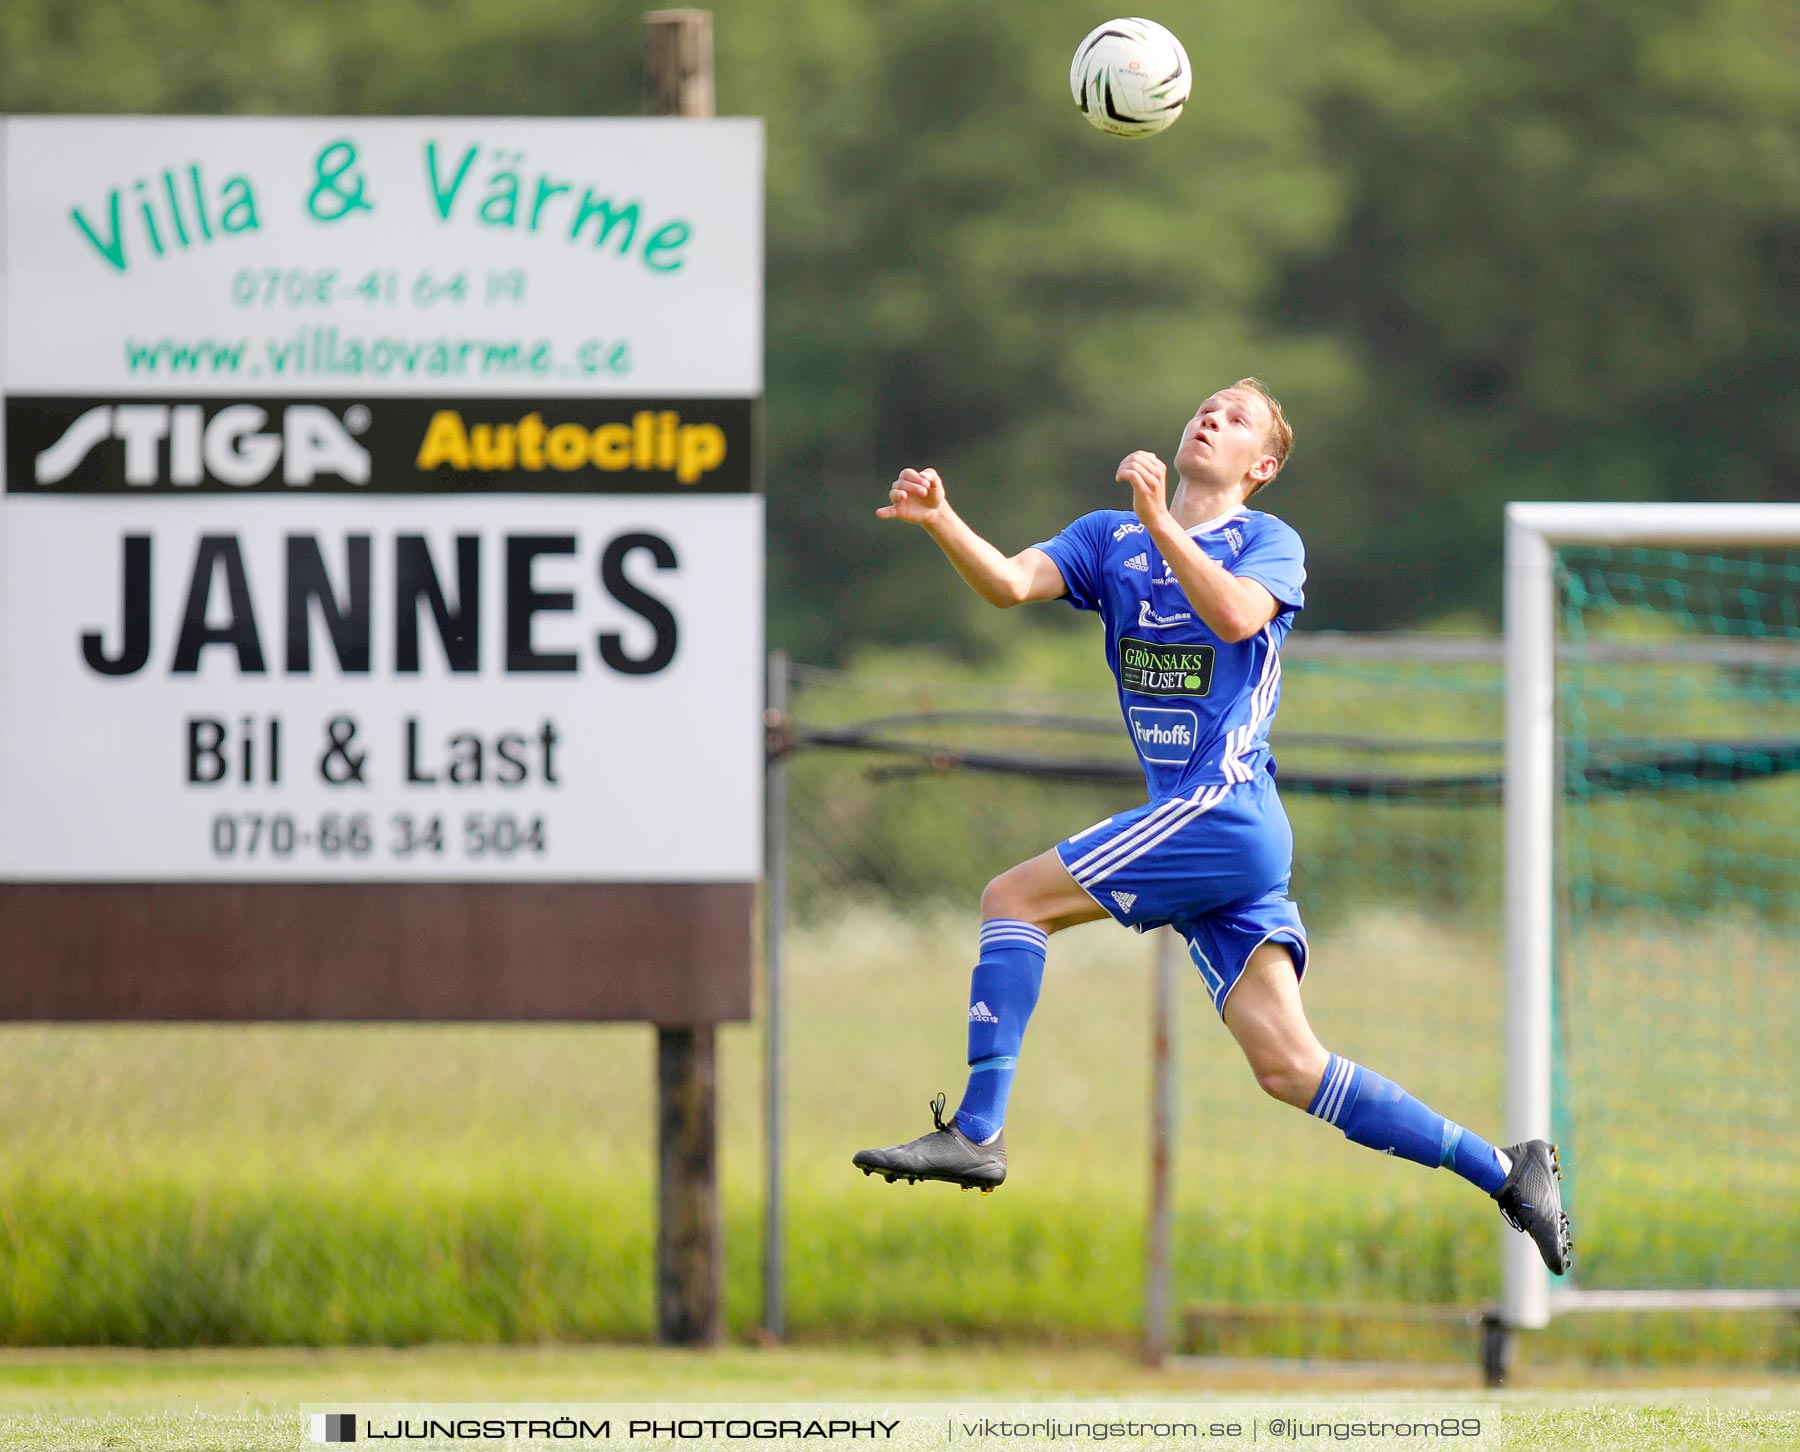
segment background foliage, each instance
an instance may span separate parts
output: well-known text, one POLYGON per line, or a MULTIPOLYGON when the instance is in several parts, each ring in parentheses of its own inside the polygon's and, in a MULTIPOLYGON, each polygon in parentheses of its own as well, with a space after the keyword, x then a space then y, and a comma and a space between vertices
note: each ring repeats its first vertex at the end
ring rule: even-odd
MULTIPOLYGON (((880 533, 871 513, 899 465, 935 463, 974 524, 1016 549, 1117 496, 1110 467, 1134 446, 1165 450, 1198 395, 1247 371, 1267 377, 1298 424, 1298 451, 1270 503, 1310 540, 1312 624, 1376 628, 1462 611, 1496 614, 1500 506, 1507 498, 1760 499, 1796 496, 1800 409, 1790 382, 1800 352, 1800 28, 1785 0, 1465 0, 1290 0, 1264 7, 1167 2, 1153 13, 1183 36, 1196 67, 1196 95, 1178 128, 1148 144, 1117 143, 1080 124, 1064 89, 1068 54, 1103 12, 1091 3, 859 5, 829 0, 724 0, 715 7, 721 111, 765 115, 769 126, 768 391, 772 638, 807 659, 833 660, 861 641, 947 641, 980 658, 993 631, 920 539, 880 533)), ((628 113, 638 109, 642 4, 608 0, 394 0, 284 5, 265 0, 13 0, 0 10, 0 110, 33 112, 628 113)))

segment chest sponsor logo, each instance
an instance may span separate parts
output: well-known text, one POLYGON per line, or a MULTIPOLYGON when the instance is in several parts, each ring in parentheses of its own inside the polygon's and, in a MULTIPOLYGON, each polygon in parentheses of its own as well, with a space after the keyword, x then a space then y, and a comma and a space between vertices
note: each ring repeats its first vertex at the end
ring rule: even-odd
POLYGON ((1117 527, 1112 533, 1112 537, 1115 542, 1121 541, 1129 535, 1146 532, 1145 527, 1141 522, 1126 522, 1117 527))
POLYGON ((1210 694, 1216 658, 1215 648, 1209 645, 1177 645, 1124 637, 1119 644, 1119 680, 1124 690, 1137 694, 1152 696, 1206 696, 1210 694))
POLYGON ((1166 615, 1159 614, 1151 608, 1149 600, 1141 601, 1138 623, 1140 628, 1155 629, 1168 629, 1193 620, 1193 615, 1189 612, 1177 612, 1166 615))
POLYGON ((1127 712, 1135 744, 1142 759, 1147 762, 1170 764, 1184 764, 1192 757, 1197 741, 1197 716, 1193 711, 1135 706, 1127 712))

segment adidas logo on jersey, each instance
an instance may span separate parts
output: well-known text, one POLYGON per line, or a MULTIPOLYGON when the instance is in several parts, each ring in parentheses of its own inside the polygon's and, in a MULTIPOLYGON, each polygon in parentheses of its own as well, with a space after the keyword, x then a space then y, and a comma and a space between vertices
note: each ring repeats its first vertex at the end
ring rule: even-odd
POLYGON ((978 1000, 969 1010, 969 1022, 999 1023, 999 1019, 983 1001, 978 1000))
POLYGON ((1140 553, 1125 560, 1124 564, 1127 569, 1148 573, 1149 567, 1147 553, 1140 553))
POLYGON ((1137 900, 1138 894, 1113 891, 1109 894, 1124 912, 1129 913, 1137 900))

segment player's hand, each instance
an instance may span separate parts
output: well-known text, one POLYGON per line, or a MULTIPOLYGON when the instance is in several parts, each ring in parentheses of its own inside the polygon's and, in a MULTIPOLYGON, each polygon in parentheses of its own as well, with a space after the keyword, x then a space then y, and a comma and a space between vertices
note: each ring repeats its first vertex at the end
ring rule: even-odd
POLYGON ((878 517, 923 525, 931 524, 947 507, 943 481, 934 469, 915 470, 907 468, 902 470, 890 488, 888 505, 876 511, 878 517))
POLYGON ((1139 450, 1127 455, 1118 468, 1117 482, 1129 484, 1132 489, 1134 509, 1140 521, 1148 525, 1167 510, 1165 495, 1166 483, 1166 466, 1158 456, 1148 451, 1139 450))

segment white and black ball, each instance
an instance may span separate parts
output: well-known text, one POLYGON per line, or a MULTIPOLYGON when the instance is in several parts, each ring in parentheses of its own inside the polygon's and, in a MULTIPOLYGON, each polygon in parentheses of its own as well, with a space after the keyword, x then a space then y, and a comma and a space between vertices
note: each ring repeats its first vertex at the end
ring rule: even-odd
POLYGON ((1089 123, 1110 134, 1128 138, 1154 135, 1170 126, 1180 115, 1191 93, 1192 73, 1186 52, 1177 38, 1161 24, 1142 18, 1119 18, 1104 23, 1091 31, 1076 50, 1070 73, 1071 93, 1089 123))

